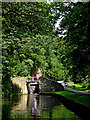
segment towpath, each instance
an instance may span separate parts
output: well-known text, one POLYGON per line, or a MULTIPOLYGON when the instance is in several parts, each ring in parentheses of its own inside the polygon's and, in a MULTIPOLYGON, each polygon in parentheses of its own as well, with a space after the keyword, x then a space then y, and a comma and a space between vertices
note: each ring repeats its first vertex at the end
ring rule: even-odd
POLYGON ((73 88, 64 87, 64 90, 76 93, 82 93, 88 95, 90 95, 90 92, 83 91, 79 90, 71 89, 73 88))

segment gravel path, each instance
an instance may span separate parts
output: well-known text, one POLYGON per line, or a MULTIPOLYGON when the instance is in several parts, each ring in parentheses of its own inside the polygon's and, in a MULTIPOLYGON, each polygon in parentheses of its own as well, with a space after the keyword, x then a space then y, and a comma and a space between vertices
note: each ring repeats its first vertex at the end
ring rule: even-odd
POLYGON ((88 95, 90 95, 90 92, 83 91, 79 90, 71 89, 73 88, 64 87, 64 90, 76 93, 82 93, 88 95))

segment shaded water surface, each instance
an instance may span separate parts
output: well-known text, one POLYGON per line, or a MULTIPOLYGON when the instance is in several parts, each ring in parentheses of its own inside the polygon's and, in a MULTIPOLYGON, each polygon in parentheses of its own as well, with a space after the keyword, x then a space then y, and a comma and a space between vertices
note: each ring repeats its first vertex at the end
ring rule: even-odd
POLYGON ((56 98, 51 96, 39 95, 32 94, 30 95, 23 95, 19 98, 15 100, 15 99, 11 101, 7 100, 3 100, 2 113, 2 117, 3 119, 1 120, 9 120, 13 118, 15 119, 20 118, 26 118, 26 120, 38 118, 49 118, 51 120, 55 118, 56 120, 56 118, 63 119, 67 119, 65 120, 69 119, 73 120, 77 119, 75 120, 81 120, 75 113, 69 110, 63 105, 61 101, 56 98))

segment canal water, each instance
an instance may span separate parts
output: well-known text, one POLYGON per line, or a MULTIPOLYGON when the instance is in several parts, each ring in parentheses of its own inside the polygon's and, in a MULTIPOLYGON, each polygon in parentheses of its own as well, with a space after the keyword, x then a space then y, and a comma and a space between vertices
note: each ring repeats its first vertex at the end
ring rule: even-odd
POLYGON ((54 97, 50 96, 40 95, 31 94, 29 95, 23 95, 20 97, 12 100, 8 100, 6 99, 2 100, 2 120, 12 120, 13 118, 17 120, 18 118, 18 120, 22 118, 23 119, 27 120, 34 119, 32 120, 38 119, 42 119, 44 118, 52 120, 58 119, 63 120, 61 119, 66 120, 70 119, 73 120, 81 120, 79 116, 78 116, 73 112, 66 108, 60 100, 54 97))

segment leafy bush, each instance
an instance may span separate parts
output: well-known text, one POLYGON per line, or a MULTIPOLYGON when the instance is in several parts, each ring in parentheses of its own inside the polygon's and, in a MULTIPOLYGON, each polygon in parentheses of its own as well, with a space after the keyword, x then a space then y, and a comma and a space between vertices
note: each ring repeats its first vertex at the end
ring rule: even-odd
POLYGON ((12 94, 13 96, 17 96, 17 95, 21 94, 21 89, 18 84, 13 84, 12 87, 12 94))

